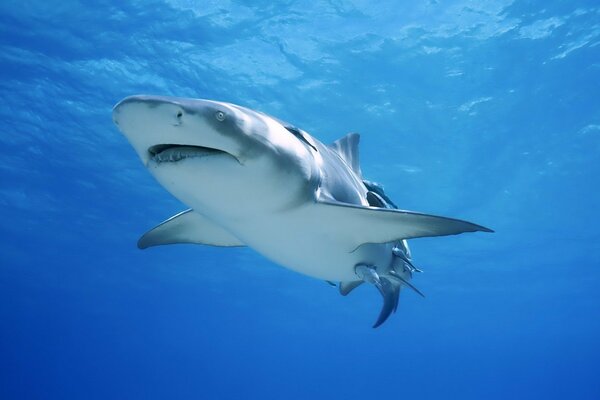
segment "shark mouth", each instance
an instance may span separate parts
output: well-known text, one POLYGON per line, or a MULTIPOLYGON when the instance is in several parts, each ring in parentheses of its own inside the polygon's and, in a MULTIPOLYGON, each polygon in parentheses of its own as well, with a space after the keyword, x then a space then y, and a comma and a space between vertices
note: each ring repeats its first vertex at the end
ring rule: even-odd
POLYGON ((152 160, 158 163, 169 162, 175 162, 190 158, 202 158, 226 154, 229 155, 227 152, 212 148, 200 146, 192 145, 164 144, 160 144, 149 147, 148 151, 149 155, 152 160))

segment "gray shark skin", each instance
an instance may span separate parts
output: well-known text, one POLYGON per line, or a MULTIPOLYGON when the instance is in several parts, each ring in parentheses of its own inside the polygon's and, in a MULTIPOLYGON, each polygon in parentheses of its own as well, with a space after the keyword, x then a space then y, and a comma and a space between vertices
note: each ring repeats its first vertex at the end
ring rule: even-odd
POLYGON ((339 282, 340 294, 345 295, 364 282, 373 285, 383 297, 383 307, 373 327, 380 326, 397 307, 400 288, 407 287, 423 295, 410 281, 414 272, 421 271, 413 265, 407 239, 492 230, 469 222, 397 209, 378 184, 363 180, 358 157, 359 134, 351 134, 329 145, 325 145, 304 131, 265 114, 232 104, 208 100, 140 95, 125 98, 113 108, 113 120, 132 145, 144 165, 163 187, 190 208, 168 219, 142 236, 137 244, 139 248, 178 243, 191 243, 218 246, 247 246, 284 267, 322 280, 339 282))

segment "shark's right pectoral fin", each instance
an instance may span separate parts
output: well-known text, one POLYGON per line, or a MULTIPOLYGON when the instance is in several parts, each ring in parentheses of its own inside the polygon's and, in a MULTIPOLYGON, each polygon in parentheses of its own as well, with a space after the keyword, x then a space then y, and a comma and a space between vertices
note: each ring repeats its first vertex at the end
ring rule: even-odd
POLYGON ((161 245, 186 243, 228 247, 243 246, 246 245, 222 227, 200 214, 190 209, 182 212, 168 219, 144 234, 139 240, 137 244, 140 249, 161 245))

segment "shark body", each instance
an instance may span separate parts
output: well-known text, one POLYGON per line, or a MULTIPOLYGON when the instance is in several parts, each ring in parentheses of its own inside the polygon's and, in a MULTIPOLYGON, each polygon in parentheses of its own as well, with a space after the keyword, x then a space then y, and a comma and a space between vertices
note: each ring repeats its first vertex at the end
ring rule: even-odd
POLYGON ((363 179, 358 158, 359 134, 350 134, 330 145, 325 145, 304 131, 268 115, 229 103, 208 100, 143 95, 126 97, 113 108, 113 120, 132 145, 145 166, 163 187, 190 208, 168 219, 142 236, 138 243, 139 248, 178 243, 192 243, 219 246, 248 246, 282 266, 319 279, 339 283, 340 293, 345 295, 364 282, 374 285, 383 297, 383 306, 374 327, 383 323, 396 308, 401 287, 409 287, 421 294, 411 283, 413 272, 419 271, 413 264, 406 239, 492 230, 466 221, 399 210, 385 194, 381 186, 363 179))

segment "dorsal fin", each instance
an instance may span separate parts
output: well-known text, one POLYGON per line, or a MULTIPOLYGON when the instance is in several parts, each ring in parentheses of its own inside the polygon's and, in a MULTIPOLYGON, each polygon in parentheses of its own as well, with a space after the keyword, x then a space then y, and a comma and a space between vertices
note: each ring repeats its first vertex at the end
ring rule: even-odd
POLYGON ((360 135, 357 133, 350 133, 329 145, 329 147, 337 153, 352 169, 362 180, 362 175, 360 167, 359 156, 359 151, 358 147, 360 139, 360 135))

